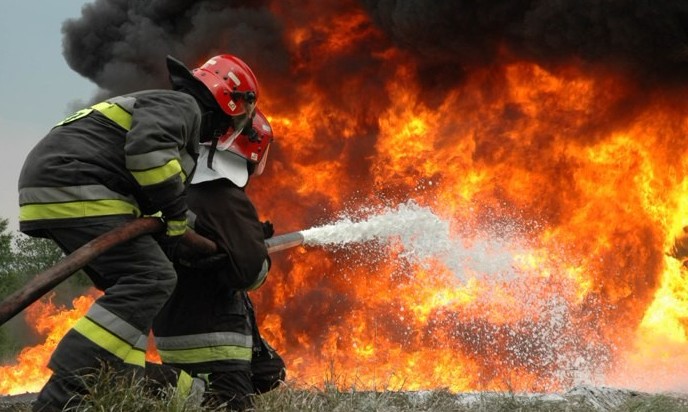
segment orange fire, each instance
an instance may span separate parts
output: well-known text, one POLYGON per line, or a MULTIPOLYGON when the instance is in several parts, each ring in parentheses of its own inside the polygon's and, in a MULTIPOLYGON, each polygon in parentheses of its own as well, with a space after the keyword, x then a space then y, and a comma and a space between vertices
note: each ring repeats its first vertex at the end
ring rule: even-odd
MULTIPOLYGON (((55 305, 52 300, 54 293, 36 302, 27 308, 24 315, 27 323, 32 326, 36 334, 45 338, 44 342, 38 345, 24 348, 19 354, 15 362, 5 366, 0 366, 0 394, 7 395, 13 395, 28 392, 38 392, 50 376, 50 371, 47 367, 50 356, 62 338, 78 319, 86 313, 92 304, 103 293, 95 289, 90 289, 85 295, 75 298, 72 302, 72 308, 68 309, 61 305, 55 305)), ((150 344, 146 357, 148 361, 160 363, 160 359, 154 344, 150 344)))
POLYGON ((27 392, 38 392, 50 375, 47 365, 51 354, 59 341, 69 329, 88 309, 100 292, 93 292, 73 300, 73 309, 66 309, 62 306, 57 306, 52 303, 52 295, 37 302, 26 309, 25 316, 27 323, 32 325, 38 335, 46 337, 44 343, 23 349, 18 356, 15 363, 0 367, 0 393, 12 395, 27 392))
MULTIPOLYGON (((688 334, 688 269, 664 254, 688 219, 688 156, 683 155, 688 127, 685 88, 642 90, 622 75, 570 65, 551 67, 503 58, 503 64, 469 71, 440 95, 429 93, 407 53, 386 44, 361 11, 339 12, 335 19, 325 13, 309 27, 286 27, 299 80, 289 100, 277 90, 263 90, 261 105, 270 116, 277 138, 266 173, 248 188, 262 215, 274 222, 279 234, 330 222, 340 211, 399 204, 412 200, 449 222, 458 252, 487 242, 493 250, 484 250, 473 264, 458 269, 432 259, 425 265, 405 261, 395 245, 363 244, 336 250, 303 247, 273 255, 273 269, 266 285, 253 295, 263 334, 286 359, 289 379, 299 384, 321 386, 327 379, 343 387, 366 389, 416 389, 558 391, 582 381, 650 390, 687 388, 688 334), (326 75, 353 50, 367 50, 376 67, 355 65, 340 77, 326 75), (505 254, 511 262, 498 272, 481 269, 505 254), (365 95, 373 83, 384 95, 365 95)), ((15 383, 0 382, 0 394, 38 389, 47 377, 44 356, 23 355, 36 348, 26 348, 16 366, 2 366, 2 376, 18 376, 15 383)), ((52 325, 45 330, 58 335, 64 332, 52 325)), ((289 12, 274 6, 277 16, 289 12)))
MULTIPOLYGON (((605 71, 595 72, 573 64, 553 68, 504 58, 504 64, 473 70, 440 95, 428 95, 407 52, 391 48, 376 48, 380 35, 356 12, 336 16, 340 27, 289 28, 294 56, 308 58, 300 68, 312 74, 312 82, 299 85, 296 116, 277 104, 265 103, 279 138, 279 151, 269 173, 250 188, 260 210, 285 232, 324 222, 338 211, 364 205, 398 204, 411 199, 450 222, 454 236, 468 247, 486 239, 500 240, 514 262, 506 273, 481 273, 479 268, 455 272, 439 264, 429 270, 404 263, 392 249, 385 249, 388 258, 380 260, 377 245, 351 245, 347 251, 303 249, 278 258, 269 284, 255 297, 263 331, 287 358, 291 378, 312 386, 321 383, 332 371, 344 387, 422 389, 445 387, 455 390, 561 390, 581 381, 651 389, 686 388, 688 377, 680 366, 688 355, 686 336, 688 297, 685 292, 686 269, 664 253, 687 220, 688 182, 683 179, 687 164, 680 150, 688 127, 683 91, 641 90, 624 76, 605 71), (377 71, 365 66, 330 83, 319 78, 333 63, 312 56, 345 56, 352 50, 369 50, 377 71), (384 95, 366 95, 368 82, 381 82, 384 95)), ((487 253, 481 257, 488 262, 495 257, 487 253)))

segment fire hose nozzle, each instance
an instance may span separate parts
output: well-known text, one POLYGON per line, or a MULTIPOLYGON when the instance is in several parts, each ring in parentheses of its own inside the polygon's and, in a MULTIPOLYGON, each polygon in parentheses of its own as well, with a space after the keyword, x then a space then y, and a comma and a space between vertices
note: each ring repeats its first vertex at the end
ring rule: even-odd
POLYGON ((303 244, 305 239, 301 232, 293 232, 282 235, 280 235, 264 240, 269 254, 280 251, 295 247, 303 244))

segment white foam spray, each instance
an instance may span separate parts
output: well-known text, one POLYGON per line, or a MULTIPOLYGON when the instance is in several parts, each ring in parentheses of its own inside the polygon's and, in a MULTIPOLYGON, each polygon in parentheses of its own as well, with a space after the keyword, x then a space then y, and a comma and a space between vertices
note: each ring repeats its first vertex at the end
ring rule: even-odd
POLYGON ((409 257, 425 257, 447 249, 447 243, 449 239, 449 223, 442 220, 429 209, 421 207, 413 202, 409 202, 392 209, 388 208, 363 220, 355 221, 350 217, 344 216, 332 224, 312 228, 302 232, 304 236, 304 243, 308 245, 333 246, 342 246, 347 244, 374 241, 388 243, 394 240, 400 241, 409 257))
MULTIPOLYGON (((476 298, 475 304, 484 308, 484 319, 489 320, 491 313, 532 313, 538 316, 513 323, 498 363, 503 366, 528 364, 535 368, 542 367, 544 375, 558 382, 593 382, 600 366, 608 360, 605 345, 581 338, 589 332, 571 310, 575 285, 566 288, 568 280, 565 272, 559 272, 561 263, 554 260, 540 261, 537 266, 530 265, 522 258, 530 256, 537 247, 527 234, 537 228, 538 223, 500 217, 482 223, 480 228, 463 227, 471 224, 443 219, 428 207, 423 207, 412 201, 394 207, 360 210, 343 215, 332 223, 302 231, 305 245, 339 249, 354 248, 352 244, 362 244, 369 260, 374 256, 365 243, 372 242, 393 247, 395 255, 421 267, 427 262, 440 263, 455 277, 457 289, 469 279, 479 279, 484 287, 476 298), (553 282, 562 288, 553 288, 547 292, 534 293, 532 288, 545 289, 553 282), (541 276, 541 271, 547 272, 549 276, 541 276), (557 365, 557 370, 550 370, 552 365, 557 365)), ((492 340, 495 329, 488 326, 483 329, 476 325, 490 325, 480 322, 473 324, 469 323, 470 335, 461 338, 479 348, 484 347, 476 342, 492 340)), ((400 274, 413 278, 415 272, 400 265, 400 274)), ((444 305, 451 311, 453 302, 447 301, 444 305)), ((381 257, 391 256, 382 249, 381 257)))
POLYGON ((390 207, 379 210, 357 211, 356 215, 365 214, 366 218, 357 220, 348 215, 343 215, 333 223, 302 231, 305 245, 341 248, 348 244, 373 241, 386 245, 398 245, 402 250, 399 256, 410 262, 422 265, 430 259, 441 262, 460 279, 465 279, 466 271, 487 275, 508 272, 513 266, 513 242, 491 235, 473 239, 469 241, 451 233, 450 222, 439 217, 428 207, 422 207, 412 200, 394 207, 390 207))

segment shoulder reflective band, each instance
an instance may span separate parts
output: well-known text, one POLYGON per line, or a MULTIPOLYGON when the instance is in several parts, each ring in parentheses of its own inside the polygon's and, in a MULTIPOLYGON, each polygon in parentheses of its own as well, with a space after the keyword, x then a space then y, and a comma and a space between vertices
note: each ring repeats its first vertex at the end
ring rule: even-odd
POLYGON ((88 115, 95 109, 109 119, 117 124, 124 129, 128 131, 131 129, 131 122, 132 124, 131 114, 129 113, 118 105, 114 103, 106 102, 102 102, 88 108, 82 109, 72 114, 60 122, 55 125, 58 126, 65 125, 88 115))
POLYGON ((117 124, 124 129, 128 131, 131 129, 132 118, 131 114, 122 108, 118 105, 114 103, 106 102, 102 102, 92 106, 92 108, 96 110, 105 116, 109 119, 117 124))
POLYGON ((94 108, 86 108, 78 111, 70 115, 66 118, 60 122, 55 125, 56 127, 59 126, 70 123, 81 118, 86 116, 92 112, 94 108))

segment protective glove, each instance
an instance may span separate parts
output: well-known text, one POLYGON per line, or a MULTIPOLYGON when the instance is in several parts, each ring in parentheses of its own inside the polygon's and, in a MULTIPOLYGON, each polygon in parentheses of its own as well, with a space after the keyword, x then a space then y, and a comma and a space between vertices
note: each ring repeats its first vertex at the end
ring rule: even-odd
POLYGON ((675 258, 679 260, 684 260, 688 255, 688 226, 683 228, 682 233, 675 239, 674 244, 670 249, 668 255, 675 258))
POLYGON ((265 240, 266 239, 271 238, 274 234, 274 228, 272 223, 268 220, 262 222, 262 228, 265 240))
POLYGON ((157 240, 160 246, 168 258, 169 259, 174 262, 179 248, 182 237, 187 229, 187 220, 186 213, 173 218, 162 218, 166 225, 166 229, 165 234, 158 237, 157 240))

